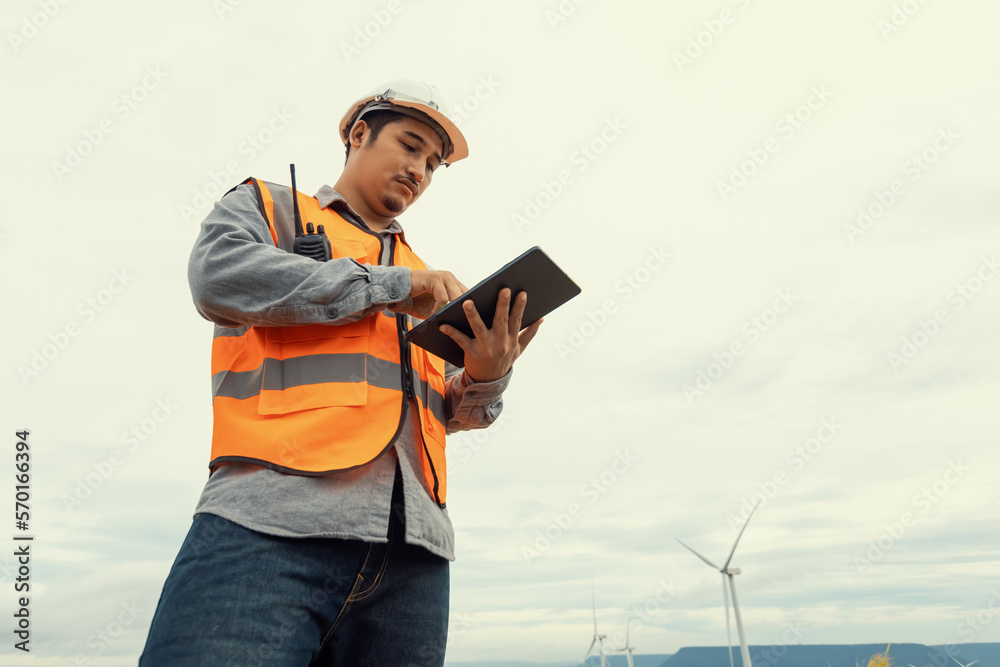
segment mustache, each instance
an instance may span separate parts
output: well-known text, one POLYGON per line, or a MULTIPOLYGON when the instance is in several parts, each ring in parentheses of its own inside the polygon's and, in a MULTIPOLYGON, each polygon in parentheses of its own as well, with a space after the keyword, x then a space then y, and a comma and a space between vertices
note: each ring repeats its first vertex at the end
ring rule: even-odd
POLYGON ((397 182, 403 183, 410 191, 413 198, 419 197, 420 188, 415 179, 409 175, 398 175, 396 178, 397 182))

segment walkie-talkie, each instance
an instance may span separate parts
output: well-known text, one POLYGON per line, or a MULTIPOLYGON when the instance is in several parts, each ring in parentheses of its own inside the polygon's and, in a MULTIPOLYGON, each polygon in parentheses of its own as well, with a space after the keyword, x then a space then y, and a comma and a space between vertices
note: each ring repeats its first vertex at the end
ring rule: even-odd
POLYGON ((331 247, 328 239, 325 234, 324 226, 320 224, 317 231, 311 222, 307 223, 305 233, 303 229, 298 203, 295 173, 295 164, 290 164, 295 230, 295 236, 293 249, 295 253, 321 262, 330 260, 332 256, 331 247))

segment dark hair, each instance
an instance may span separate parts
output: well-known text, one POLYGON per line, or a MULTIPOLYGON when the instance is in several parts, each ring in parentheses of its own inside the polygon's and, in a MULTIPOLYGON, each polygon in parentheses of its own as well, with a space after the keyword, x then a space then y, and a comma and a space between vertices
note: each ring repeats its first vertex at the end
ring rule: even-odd
MULTIPOLYGON (((407 116, 388 110, 380 110, 367 113, 362 118, 366 123, 370 130, 369 139, 369 143, 373 143, 378 137, 381 131, 386 125, 403 120, 407 116)), ((345 165, 349 156, 351 148, 350 140, 348 139, 345 152, 345 165)))

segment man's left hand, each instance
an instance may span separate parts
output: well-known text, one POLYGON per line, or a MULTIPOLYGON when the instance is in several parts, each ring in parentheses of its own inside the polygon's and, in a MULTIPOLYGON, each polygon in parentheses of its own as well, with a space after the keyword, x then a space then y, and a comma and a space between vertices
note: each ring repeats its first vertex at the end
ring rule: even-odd
POLYGON ((465 371, 474 382, 491 382, 506 375, 537 332, 542 319, 521 331, 521 322, 528 295, 524 291, 518 294, 511 309, 511 289, 505 288, 500 293, 492 328, 487 328, 470 299, 463 302, 463 308, 474 335, 470 338, 449 325, 441 325, 440 330, 454 340, 465 352, 465 371))

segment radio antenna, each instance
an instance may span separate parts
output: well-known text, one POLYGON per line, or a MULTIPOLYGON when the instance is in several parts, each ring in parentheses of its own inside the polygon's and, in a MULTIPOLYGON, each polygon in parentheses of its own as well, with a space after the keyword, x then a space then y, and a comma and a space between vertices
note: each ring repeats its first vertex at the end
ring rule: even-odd
POLYGON ((303 228, 298 203, 295 170, 295 165, 290 163, 291 182, 291 186, 293 202, 295 233, 297 237, 303 235, 303 228))
POLYGON ((291 190, 293 202, 293 211, 295 234, 293 249, 294 253, 319 261, 327 261, 331 259, 332 255, 330 243, 325 234, 324 225, 319 225, 318 229, 314 229, 313 224, 308 222, 304 232, 299 207, 294 164, 290 164, 291 180, 291 190))

